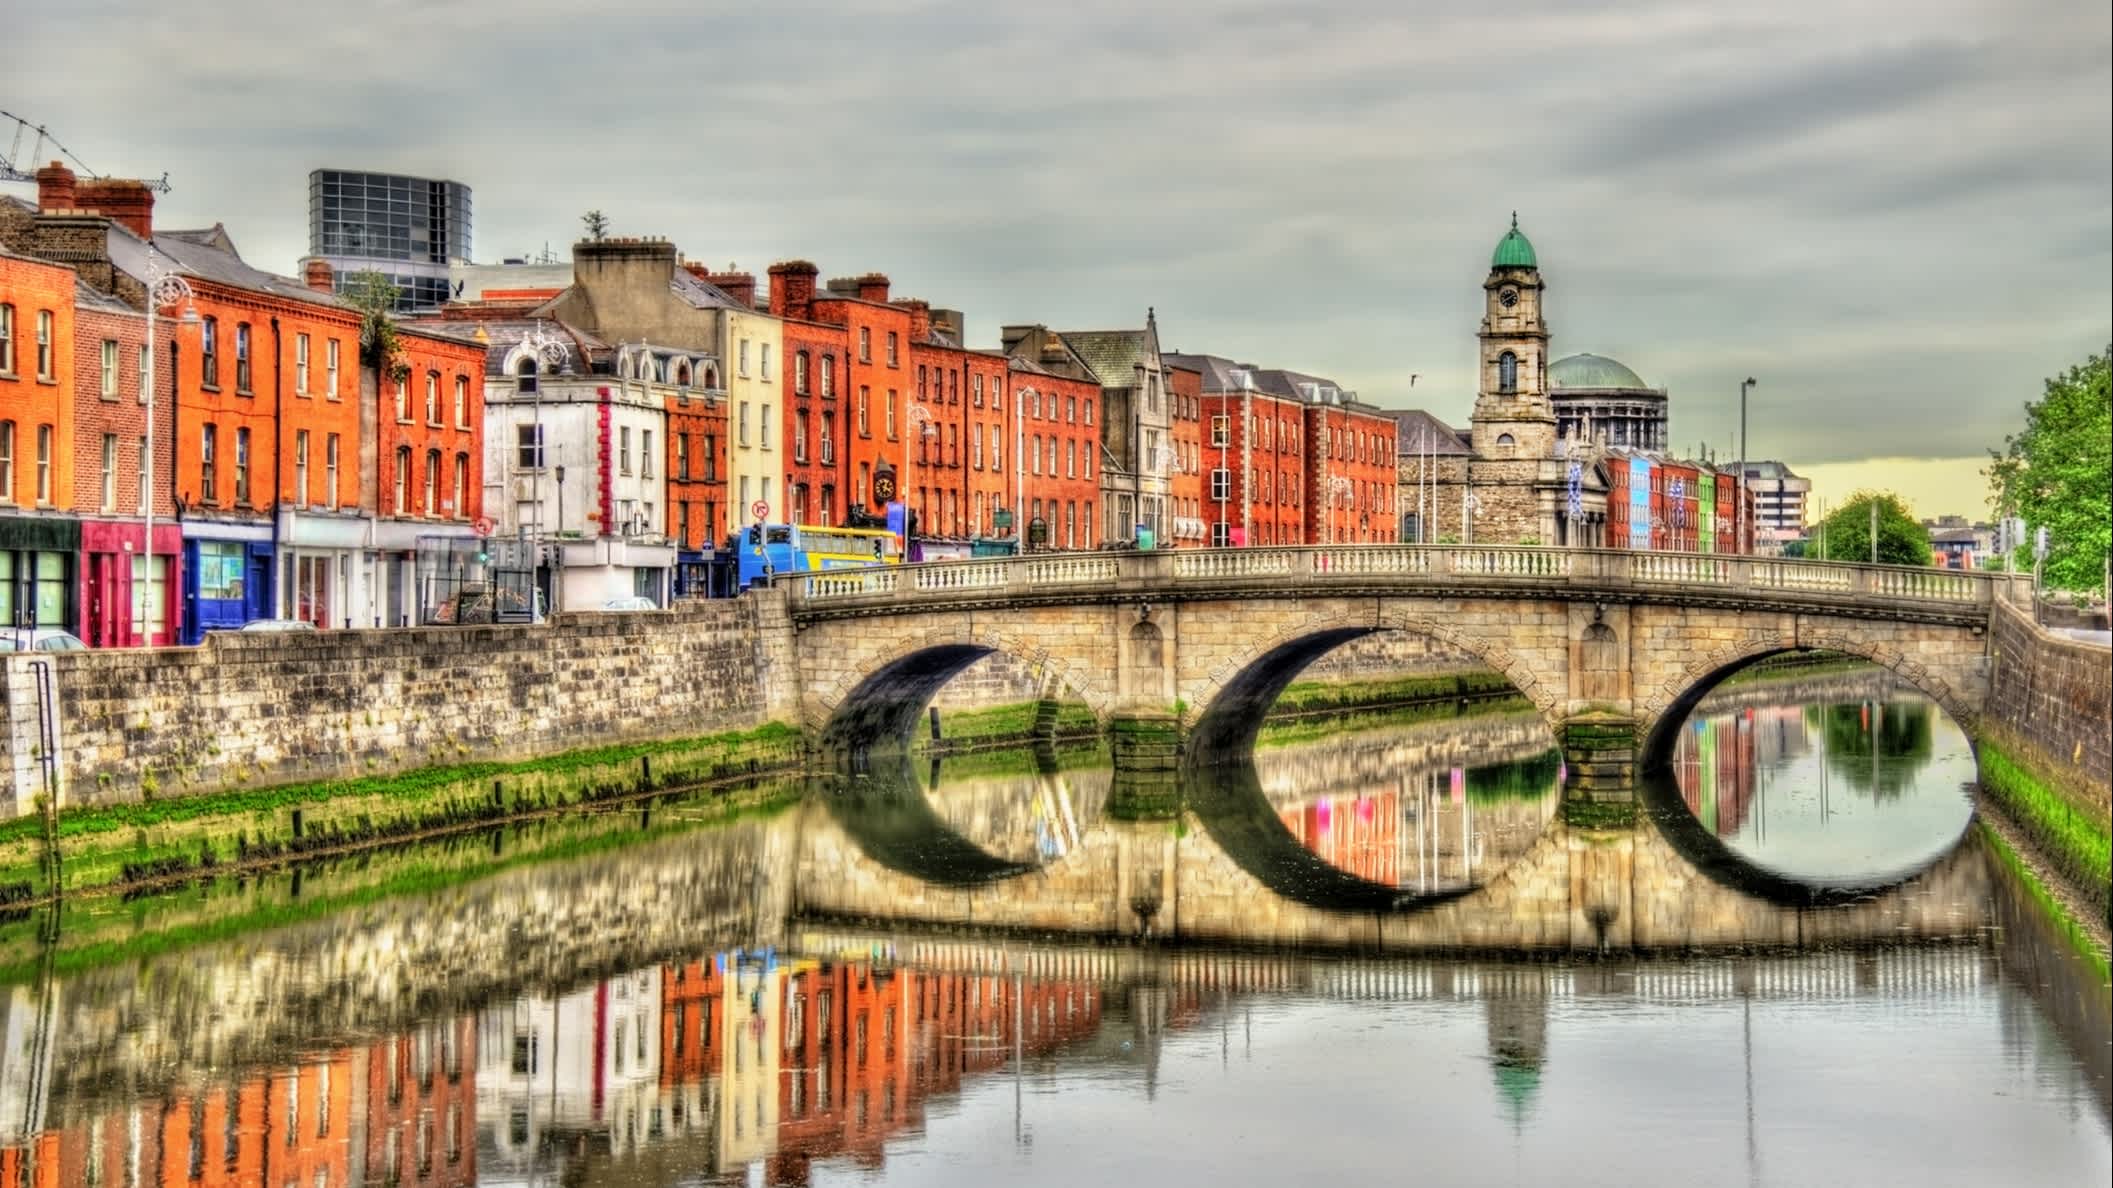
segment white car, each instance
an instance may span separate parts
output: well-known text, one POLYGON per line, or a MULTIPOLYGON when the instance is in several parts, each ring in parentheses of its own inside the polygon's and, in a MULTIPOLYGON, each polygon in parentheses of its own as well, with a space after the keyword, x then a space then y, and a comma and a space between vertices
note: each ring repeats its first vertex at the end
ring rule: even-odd
POLYGON ((661 609, 651 599, 643 596, 629 596, 607 600, 600 609, 607 611, 636 611, 661 609))
POLYGON ((69 631, 52 628, 24 628, 20 629, 0 629, 0 652, 15 652, 32 651, 47 652, 87 650, 87 645, 69 631))

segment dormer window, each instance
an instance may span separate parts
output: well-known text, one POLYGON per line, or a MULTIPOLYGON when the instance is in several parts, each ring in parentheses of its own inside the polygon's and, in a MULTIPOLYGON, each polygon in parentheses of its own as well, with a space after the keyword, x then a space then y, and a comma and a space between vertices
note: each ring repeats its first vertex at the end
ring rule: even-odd
POLYGON ((691 371, 689 361, 681 360, 676 363, 674 374, 674 382, 681 387, 688 387, 691 383, 691 371))
POLYGON ((538 375, 536 359, 532 356, 524 356, 518 360, 515 368, 517 380, 517 391, 524 393, 533 393, 538 391, 538 375))

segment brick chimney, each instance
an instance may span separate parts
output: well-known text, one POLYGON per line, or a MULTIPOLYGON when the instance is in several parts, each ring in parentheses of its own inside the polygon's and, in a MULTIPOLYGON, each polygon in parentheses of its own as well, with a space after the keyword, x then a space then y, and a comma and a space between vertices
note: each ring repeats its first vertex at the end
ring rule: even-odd
POLYGON ((711 273, 705 278, 746 308, 753 308, 757 283, 754 274, 750 272, 727 271, 719 273, 711 273))
POLYGON ((861 300, 883 304, 889 301, 890 280, 884 273, 870 272, 857 277, 857 295, 861 300))
POLYGON ((307 287, 320 293, 329 294, 334 291, 332 268, 328 261, 318 258, 311 258, 304 262, 303 280, 307 287))
POLYGON ((902 299, 891 303, 907 310, 910 316, 909 341, 914 344, 927 342, 930 338, 932 327, 931 309, 929 303, 920 299, 902 299))
POLYGON ((803 259, 776 263, 766 270, 770 279, 769 312, 774 316, 811 321, 819 268, 812 263, 803 259))
POLYGON ((76 210, 76 179, 74 174, 59 161, 54 161, 49 165, 36 171, 35 178, 38 188, 38 206, 40 213, 60 213, 76 210))

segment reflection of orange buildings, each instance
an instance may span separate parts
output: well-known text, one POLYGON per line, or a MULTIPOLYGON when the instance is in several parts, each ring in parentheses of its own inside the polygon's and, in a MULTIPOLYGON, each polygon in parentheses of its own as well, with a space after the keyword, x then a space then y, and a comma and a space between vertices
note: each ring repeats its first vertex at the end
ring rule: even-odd
POLYGON ((922 1104, 931 1094, 955 1092, 968 1074, 998 1069, 1013 1059, 1016 1041, 1025 1054, 1039 1054, 1092 1034, 1100 1024, 1100 997, 1095 987, 1085 982, 1017 982, 1010 977, 933 974, 866 964, 822 963, 794 971, 782 984, 783 1053, 777 1150, 769 1169, 770 1184, 805 1184, 813 1160, 850 1155, 864 1166, 878 1167, 887 1138, 922 1126, 922 1104))
POLYGON ((372 1046, 367 1053, 366 1088, 365 1167, 367 1181, 413 1188, 452 1188, 475 1183, 475 1022, 472 1016, 432 1024, 372 1046))
POLYGON ((720 1072, 721 1046, 718 1041, 719 1001, 724 991, 724 979, 712 957, 701 960, 663 966, 661 983, 660 1060, 660 1085, 665 1086, 694 1083, 720 1072))
POLYGON ((1320 797, 1281 812, 1279 818, 1300 844, 1330 865, 1373 882, 1398 886, 1400 875, 1399 825, 1403 814, 1399 793, 1389 791, 1373 795, 1344 795, 1320 797))
POLYGON ((80 1185, 132 1183, 127 1169, 139 1168, 138 1183, 166 1188, 248 1188, 255 1185, 297 1184, 304 1188, 344 1188, 361 1183, 387 1183, 409 1188, 456 1188, 476 1183, 472 1022, 465 1018, 385 1041, 364 1052, 343 1050, 289 1069, 256 1075, 238 1084, 175 1092, 158 1103, 117 1110, 61 1130, 43 1132, 26 1148, 0 1148, 0 1184, 58 1188, 80 1185), (365 1119, 354 1118, 356 1087, 365 1101, 365 1119), (364 1144, 355 1151, 355 1128, 364 1130, 364 1144))

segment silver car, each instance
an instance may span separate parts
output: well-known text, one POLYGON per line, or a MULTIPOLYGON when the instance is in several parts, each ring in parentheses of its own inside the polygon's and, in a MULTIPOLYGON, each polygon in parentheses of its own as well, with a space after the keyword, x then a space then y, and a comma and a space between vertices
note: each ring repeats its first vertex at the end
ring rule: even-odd
POLYGON ((30 651, 49 652, 87 650, 87 645, 76 636, 66 630, 51 628, 22 628, 18 629, 0 629, 0 652, 19 652, 30 651))

